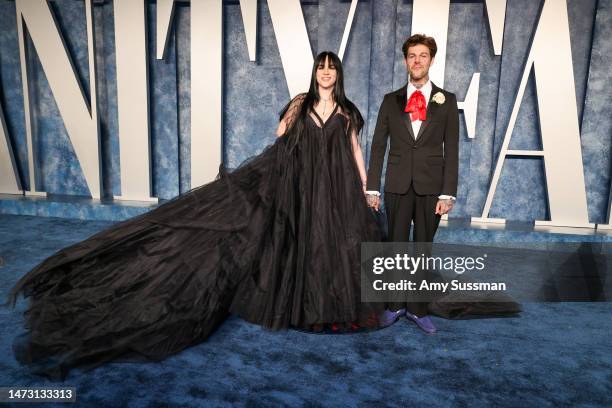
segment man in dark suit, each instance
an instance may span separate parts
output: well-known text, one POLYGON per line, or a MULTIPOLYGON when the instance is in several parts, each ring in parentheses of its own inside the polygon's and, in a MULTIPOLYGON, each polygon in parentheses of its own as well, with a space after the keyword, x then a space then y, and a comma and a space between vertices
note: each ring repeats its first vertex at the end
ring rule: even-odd
MULTIPOLYGON (((380 108, 372 143, 367 180, 367 197, 370 205, 378 210, 380 203, 381 174, 388 140, 390 144, 385 179, 384 197, 389 231, 388 236, 390 241, 409 241, 411 224, 414 224, 413 242, 432 242, 441 217, 452 209, 457 191, 458 173, 458 141, 459 129, 457 101, 455 95, 438 87, 429 80, 429 69, 434 60, 437 48, 434 38, 418 34, 407 39, 402 48, 409 77, 407 85, 385 96, 380 108)), ((410 302, 389 304, 385 318, 392 322, 404 314, 429 334, 437 330, 427 315, 427 302, 410 302)))

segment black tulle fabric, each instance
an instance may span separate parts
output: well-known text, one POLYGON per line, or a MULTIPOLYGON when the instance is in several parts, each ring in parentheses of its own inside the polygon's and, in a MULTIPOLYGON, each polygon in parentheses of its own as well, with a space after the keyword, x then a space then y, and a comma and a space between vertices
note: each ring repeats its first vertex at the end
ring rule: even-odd
POLYGON ((18 360, 39 366, 43 374, 63 377, 69 368, 78 365, 91 367, 116 358, 130 356, 158 360, 203 340, 232 312, 249 321, 271 329, 297 328, 307 330, 327 324, 356 324, 362 327, 375 327, 382 305, 360 303, 360 242, 381 240, 380 229, 365 201, 349 138, 346 117, 337 112, 323 125, 310 115, 298 144, 289 136, 283 137, 232 172, 221 172, 218 180, 191 191, 141 216, 118 224, 51 256, 20 280, 12 293, 13 297, 21 293, 30 298, 26 317, 29 334, 16 351, 18 360))
MULTIPOLYGON (((26 315, 27 334, 14 343, 17 359, 32 366, 34 372, 56 379, 64 378, 71 367, 91 368, 112 360, 160 360, 206 339, 230 313, 236 313, 244 319, 271 329, 295 328, 309 331, 331 326, 339 329, 377 328, 385 304, 360 302, 360 243, 381 240, 381 230, 371 209, 367 207, 347 130, 347 118, 336 112, 324 124, 310 113, 298 138, 287 134, 232 172, 221 171, 217 180, 187 193, 143 215, 118 224, 51 256, 21 279, 10 294, 12 302, 21 292, 30 299, 26 315)), ((505 314, 519 311, 517 304, 449 301, 430 304, 431 313, 451 318, 474 314, 505 314)))

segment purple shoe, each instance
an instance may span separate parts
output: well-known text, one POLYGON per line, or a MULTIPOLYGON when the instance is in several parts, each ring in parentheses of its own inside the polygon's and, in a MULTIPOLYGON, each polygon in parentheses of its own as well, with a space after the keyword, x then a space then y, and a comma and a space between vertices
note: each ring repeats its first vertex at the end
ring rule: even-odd
POLYGON ((419 317, 410 313, 406 312, 406 317, 416 323, 419 328, 428 334, 434 334, 437 330, 432 321, 428 316, 419 317))
POLYGON ((395 323, 398 319, 406 313, 405 309, 400 309, 396 311, 385 310, 379 317, 379 322, 381 327, 386 327, 390 326, 395 323))

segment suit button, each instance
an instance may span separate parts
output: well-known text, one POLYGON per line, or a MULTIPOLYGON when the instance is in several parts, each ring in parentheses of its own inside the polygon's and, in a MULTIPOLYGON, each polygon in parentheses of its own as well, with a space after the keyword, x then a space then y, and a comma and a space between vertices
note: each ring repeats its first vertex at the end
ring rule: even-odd
POLYGON ((416 150, 418 148, 416 147, 418 146, 414 145, 412 146, 413 150, 416 150))

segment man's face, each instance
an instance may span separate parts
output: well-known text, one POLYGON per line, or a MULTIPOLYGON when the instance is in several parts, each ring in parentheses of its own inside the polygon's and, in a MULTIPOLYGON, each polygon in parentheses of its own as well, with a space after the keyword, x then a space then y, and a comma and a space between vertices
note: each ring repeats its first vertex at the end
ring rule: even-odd
POLYGON ((427 77, 429 69, 435 59, 431 57, 429 48, 421 43, 408 48, 407 55, 405 61, 410 78, 417 81, 427 77))

